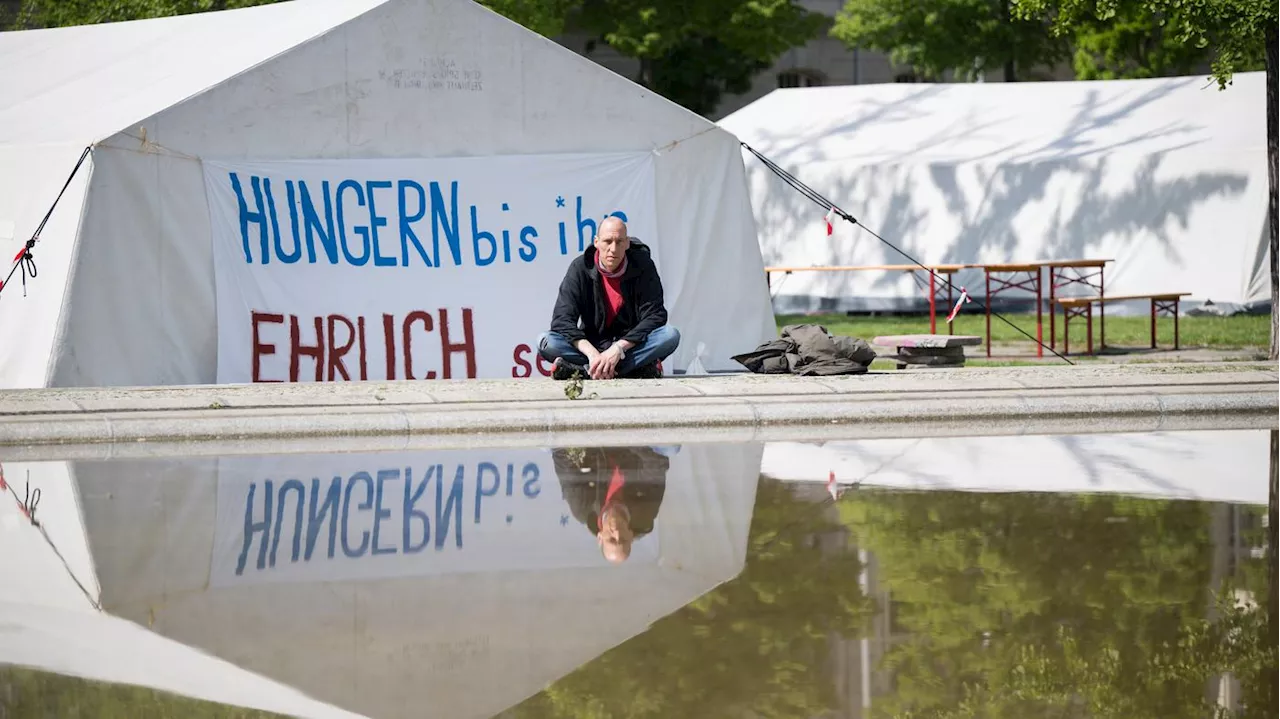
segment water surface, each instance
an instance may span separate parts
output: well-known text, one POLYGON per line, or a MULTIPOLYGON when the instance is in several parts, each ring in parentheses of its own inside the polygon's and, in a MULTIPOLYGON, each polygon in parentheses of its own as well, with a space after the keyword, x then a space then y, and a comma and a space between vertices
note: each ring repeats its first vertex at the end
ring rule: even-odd
POLYGON ((1276 704, 1275 577, 1267 562, 1271 432, 1235 431, 757 444, 549 448, 362 454, 288 454, 116 461, 4 463, 11 496, 0 508, 6 582, 1 589, 0 716, 260 716, 244 706, 303 716, 444 717, 1148 717, 1262 716, 1276 704), (33 526, 11 499, 30 499, 30 488, 40 488, 33 526))

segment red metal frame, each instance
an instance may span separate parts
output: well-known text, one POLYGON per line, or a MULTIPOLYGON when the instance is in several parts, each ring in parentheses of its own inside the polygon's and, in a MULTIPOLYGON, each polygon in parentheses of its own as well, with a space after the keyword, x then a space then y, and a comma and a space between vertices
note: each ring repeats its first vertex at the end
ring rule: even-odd
POLYGON ((1087 354, 1093 354, 1092 330, 1092 302, 1079 307, 1063 306, 1064 322, 1064 346, 1063 355, 1069 355, 1069 320, 1073 317, 1085 316, 1087 321, 1087 354))
POLYGON ((1037 314, 1037 357, 1043 357, 1043 304, 1041 274, 1039 266, 1034 270, 1002 270, 984 266, 986 282, 986 347, 987 357, 991 358, 991 309, 993 298, 1002 291, 1017 289, 1029 291, 1035 294, 1037 314), (997 275, 1012 275, 1014 279, 1005 279, 997 275), (1015 281, 1018 275, 1027 275, 1020 281, 1015 281), (992 286, 993 280, 998 284, 993 291, 992 286))
MULTIPOLYGON (((1104 264, 1094 267, 1064 266, 1066 267, 1050 266, 1049 308, 1050 312, 1050 348, 1056 348, 1055 298, 1058 290, 1073 285, 1080 285, 1096 292, 1096 296, 1105 297, 1105 289, 1104 264), (1069 270, 1075 270, 1075 277, 1068 274, 1069 270), (1091 282, 1096 276, 1097 284, 1091 282)), ((1105 349, 1105 303, 1099 306, 1100 314, 1100 349, 1105 349)))
MULTIPOLYGON (((1174 328, 1174 350, 1180 349, 1180 336, 1179 319, 1180 297, 1175 297, 1171 299, 1151 298, 1150 325, 1151 349, 1158 349, 1157 338, 1157 319, 1160 313, 1166 313, 1172 317, 1174 328)), ((1064 322, 1064 354, 1069 354, 1069 320, 1073 317, 1085 316, 1087 320, 1087 336, 1088 354, 1093 354, 1092 329, 1092 307, 1095 302, 1089 302, 1079 307, 1063 306, 1064 322)), ((1100 306, 1106 302, 1098 302, 1100 306)))

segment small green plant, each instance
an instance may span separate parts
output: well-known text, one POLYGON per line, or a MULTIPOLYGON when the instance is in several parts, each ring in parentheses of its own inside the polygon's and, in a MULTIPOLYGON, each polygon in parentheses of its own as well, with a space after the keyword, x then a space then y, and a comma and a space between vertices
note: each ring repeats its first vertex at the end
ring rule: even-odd
MULTIPOLYGON (((584 389, 584 385, 583 378, 580 372, 575 370, 573 375, 565 382, 564 392, 566 397, 571 400, 576 400, 583 397, 584 389)), ((586 398, 591 399, 598 398, 598 394, 593 392, 586 398)))
POLYGON ((580 373, 575 371, 572 376, 566 381, 564 389, 565 396, 572 401, 580 398, 583 392, 583 381, 580 373))

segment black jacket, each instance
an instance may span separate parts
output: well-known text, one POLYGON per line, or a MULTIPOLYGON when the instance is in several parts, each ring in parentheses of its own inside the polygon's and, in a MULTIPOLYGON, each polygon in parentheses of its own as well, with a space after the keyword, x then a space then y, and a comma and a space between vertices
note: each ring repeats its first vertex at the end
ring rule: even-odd
POLYGON ((638 447, 559 449, 553 450, 554 464, 563 496, 574 517, 593 534, 598 534, 599 514, 603 507, 615 463, 623 471, 626 481, 621 493, 621 501, 629 510, 631 528, 636 538, 652 532, 663 500, 670 460, 649 447, 638 447))
POLYGON ((559 289, 552 316, 551 331, 560 334, 573 343, 585 338, 597 347, 620 339, 639 344, 645 340, 649 333, 666 325, 668 320, 661 281, 648 246, 632 239, 627 255, 627 268, 621 283, 623 305, 611 326, 606 329, 606 301, 601 279, 596 263, 596 247, 590 246, 570 263, 559 289))

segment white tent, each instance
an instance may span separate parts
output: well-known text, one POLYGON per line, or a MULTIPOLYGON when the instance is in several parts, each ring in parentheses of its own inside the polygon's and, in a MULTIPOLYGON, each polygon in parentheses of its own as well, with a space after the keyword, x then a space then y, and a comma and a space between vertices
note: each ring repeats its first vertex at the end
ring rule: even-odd
MULTIPOLYGON (((0 606, 27 605, 5 614, 5 628, 25 641, 0 643, 0 660, 304 716, 487 717, 511 707, 742 571, 759 473, 761 445, 688 445, 656 449, 666 478, 652 531, 637 539, 625 564, 610 566, 563 494, 565 483, 547 450, 495 450, 82 462, 70 464, 76 492, 43 498, 40 511, 68 534, 60 552, 84 559, 87 594, 76 589, 60 561, 30 537, 4 554, 6 576, 34 564, 51 589, 35 594, 32 581, 0 589, 0 606), (64 651, 47 637, 81 632, 79 640, 64 651), (58 612, 82 617, 66 631, 56 631, 58 612), (125 642, 149 648, 122 664, 125 642), (334 505, 324 504, 333 478, 343 487, 334 505)), ((628 474, 628 481, 655 482, 658 475, 628 474)), ((46 467, 67 476, 67 463, 43 463, 46 467)))
MULTIPOLYGON (((945 264, 1010 263, 1073 259, 1115 260, 1105 268, 1106 294, 1189 292, 1191 304, 1208 301, 1246 304, 1271 298, 1266 237, 1268 192, 1264 73, 1243 73, 1224 92, 1204 77, 1114 81, 968 84, 891 84, 778 90, 722 120, 719 124, 922 263, 945 264)), ((754 157, 748 156, 752 201, 767 266, 912 264, 905 257, 849 223, 837 220, 834 236, 827 237, 823 209, 799 195, 754 157)), ((860 271, 774 276, 776 310, 918 308, 926 296, 909 273, 860 271)), ((978 297, 986 294, 981 270, 964 270, 954 279, 978 297)))
POLYGON ((1268 502, 1268 476, 1272 460, 1268 430, 1234 430, 1230 431, 1185 431, 1162 433, 1114 434, 1001 437, 946 437, 844 441, 821 443, 769 443, 764 450, 761 473, 784 481, 825 482, 834 471, 837 483, 918 491, 1096 493, 1144 497, 1264 505, 1268 502))
POLYGON ((13 71, 0 78, 0 250, 11 256, 35 230, 87 146, 93 149, 58 203, 33 252, 40 273, 23 288, 18 274, 0 295, 0 323, 10 339, 0 349, 0 387, 187 384, 242 381, 541 376, 531 345, 547 326, 562 270, 606 215, 624 214, 632 234, 650 246, 664 281, 667 307, 684 340, 666 370, 683 372, 701 342, 708 370, 730 368, 729 356, 775 336, 738 142, 717 126, 468 0, 298 0, 263 7, 126 23, 0 34, 0 56, 13 71))

